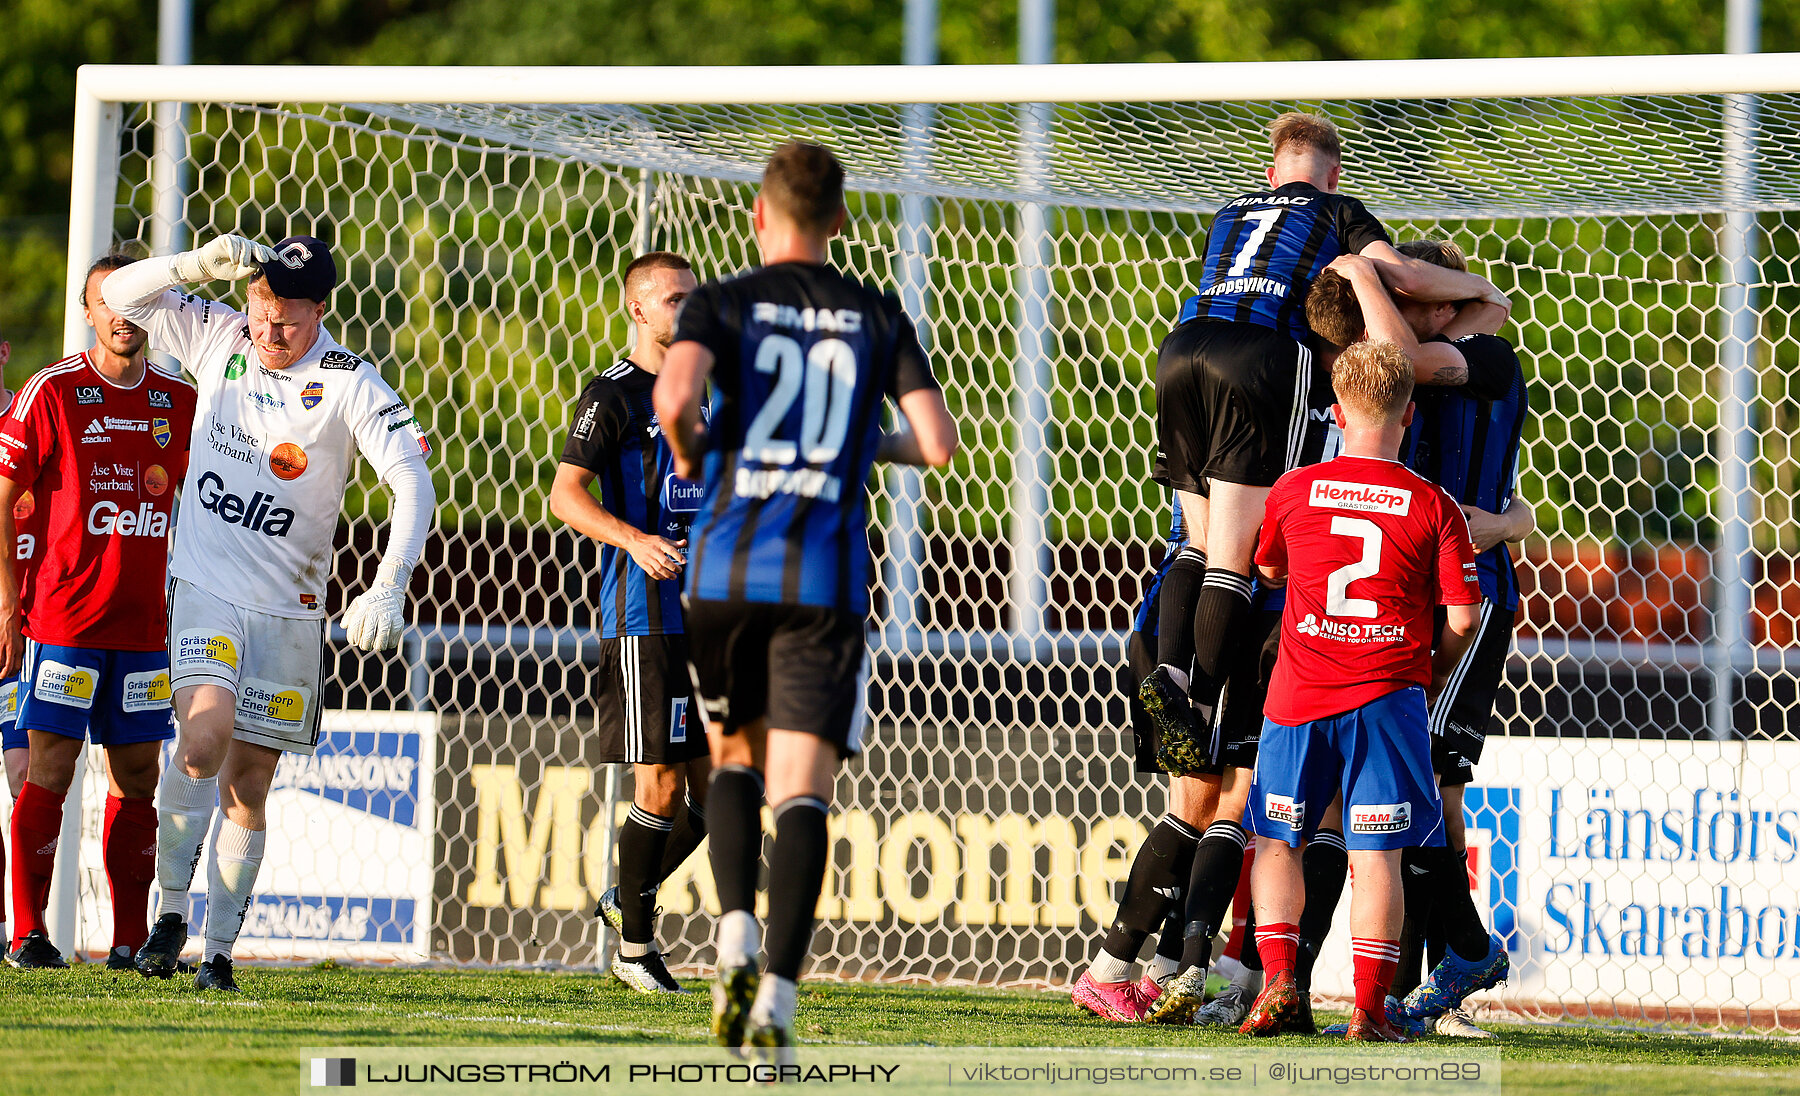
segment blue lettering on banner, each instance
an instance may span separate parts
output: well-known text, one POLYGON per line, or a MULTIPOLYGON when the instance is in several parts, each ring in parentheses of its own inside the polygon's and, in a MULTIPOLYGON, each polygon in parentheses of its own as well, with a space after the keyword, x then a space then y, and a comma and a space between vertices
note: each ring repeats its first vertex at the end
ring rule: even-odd
POLYGON ((415 732, 329 730, 322 734, 314 755, 283 754, 270 790, 296 789, 408 827, 415 825, 420 797, 420 736, 415 732))
MULTIPOLYGON (((240 936, 247 939, 336 941, 405 944, 414 944, 416 900, 404 898, 356 897, 256 894, 246 912, 240 936)), ((203 894, 190 897, 189 925, 204 924, 206 901, 203 894)))

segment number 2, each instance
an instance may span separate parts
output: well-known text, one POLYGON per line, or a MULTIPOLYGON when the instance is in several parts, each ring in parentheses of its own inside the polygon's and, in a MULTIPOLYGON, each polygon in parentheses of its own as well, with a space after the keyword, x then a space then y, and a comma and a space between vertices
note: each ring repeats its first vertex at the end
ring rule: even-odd
POLYGON ((1334 570, 1327 578, 1326 614, 1333 617, 1374 618, 1378 610, 1375 600, 1347 597, 1347 584, 1358 579, 1374 576, 1379 572, 1383 538, 1381 527, 1367 519, 1334 515, 1330 528, 1331 534, 1359 538, 1363 543, 1363 554, 1360 560, 1334 570))
POLYGON ((791 464, 799 457, 811 465, 829 464, 839 454, 846 439, 857 368, 854 350, 841 339, 823 338, 803 354, 800 344, 789 336, 774 334, 766 336, 759 344, 753 366, 758 373, 776 374, 776 383, 746 431, 742 456, 747 460, 776 465, 791 464), (804 401, 798 442, 774 437, 803 391, 804 401))
POLYGON ((1281 209, 1270 209, 1245 214, 1245 220, 1255 222, 1257 226, 1246 239, 1228 272, 1228 276, 1235 277, 1245 274, 1261 245, 1283 212, 1281 209))

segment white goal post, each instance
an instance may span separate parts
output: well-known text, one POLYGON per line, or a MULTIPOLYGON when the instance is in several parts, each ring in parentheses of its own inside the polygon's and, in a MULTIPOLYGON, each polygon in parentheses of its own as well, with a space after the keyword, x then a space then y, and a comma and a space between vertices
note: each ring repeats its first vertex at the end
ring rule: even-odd
MULTIPOLYGON (((1800 54, 1183 65, 682 69, 85 66, 77 80, 65 351, 89 344, 76 291, 91 259, 120 244, 231 231, 330 238, 346 273, 327 322, 398 384, 431 430, 445 513, 401 655, 368 659, 333 644, 330 693, 343 708, 436 712, 393 739, 344 733, 345 758, 410 743, 414 790, 333 787, 362 760, 309 770, 300 784, 340 807, 416 793, 425 863, 394 867, 421 889, 404 908, 296 881, 264 910, 252 954, 298 954, 309 909, 346 934, 391 918, 395 954, 511 964, 592 962, 592 901, 610 877, 620 778, 583 757, 594 634, 578 571, 593 555, 548 517, 542 489, 574 393, 626 341, 615 282, 634 251, 682 250, 706 279, 755 264, 746 208, 763 156, 784 135, 821 140, 845 160, 853 208, 834 260, 898 293, 919 324, 964 427, 965 457, 945 473, 884 472, 876 479, 875 745, 842 779, 815 971, 839 976, 1059 985, 1092 955, 1130 853, 1163 808, 1162 781, 1132 775, 1119 677, 1130 614, 1159 549, 1167 502, 1148 480, 1154 348, 1188 291, 1212 210, 1261 182, 1262 128, 1282 108, 1323 108, 1346 133, 1345 184, 1401 237, 1445 234, 1516 301, 1511 336, 1537 385, 1521 478, 1540 525, 1521 557, 1520 639, 1470 805, 1473 887, 1513 951, 1515 982, 1483 1002, 1528 1014, 1793 1030, 1788 988, 1800 973, 1800 893, 1784 866, 1800 855, 1800 527, 1793 510, 1800 487, 1800 335, 1786 318, 1800 294, 1800 54), (188 107, 178 128, 150 104, 188 107)), ((700 856, 662 892, 672 961, 703 967, 711 886, 700 856)), ((347 501, 339 580, 368 572, 384 501, 366 474, 347 501)), ((93 871, 59 871, 57 936, 105 897, 93 871)), ((1348 987, 1347 932, 1319 964, 1322 988, 1348 987)))

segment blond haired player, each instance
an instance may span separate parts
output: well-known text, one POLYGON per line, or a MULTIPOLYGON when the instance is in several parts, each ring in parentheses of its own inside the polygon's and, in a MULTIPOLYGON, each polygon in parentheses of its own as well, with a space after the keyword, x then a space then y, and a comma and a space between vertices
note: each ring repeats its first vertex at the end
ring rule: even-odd
POLYGON ((328 246, 314 237, 292 236, 272 248, 228 234, 181 255, 143 261, 109 276, 102 290, 109 307, 148 330, 153 344, 178 358, 198 382, 199 404, 172 556, 169 630, 174 698, 181 740, 160 784, 157 874, 162 893, 158 918, 136 964, 145 975, 171 976, 187 938, 188 893, 205 843, 210 843, 204 949, 196 986, 237 991, 230 954, 250 904, 265 845, 265 800, 282 751, 311 754, 317 743, 325 616, 334 534, 353 457, 359 451, 394 494, 387 546, 374 585, 348 605, 343 621, 351 644, 364 652, 392 648, 401 637, 406 591, 431 522, 436 499, 426 460, 430 448, 408 407, 374 366, 338 345, 321 324, 338 274, 328 246), (249 279, 246 309, 172 291, 181 283, 249 279))

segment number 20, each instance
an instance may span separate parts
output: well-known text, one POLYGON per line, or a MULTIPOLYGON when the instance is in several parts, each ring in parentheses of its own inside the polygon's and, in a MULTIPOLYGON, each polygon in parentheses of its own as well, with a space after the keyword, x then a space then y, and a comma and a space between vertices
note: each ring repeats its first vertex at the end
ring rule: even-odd
POLYGON ((1334 515, 1330 528, 1331 534, 1362 539, 1363 554, 1360 560, 1332 571, 1327 579, 1326 613, 1333 617, 1370 618, 1377 616, 1378 608, 1376 602, 1369 599, 1348 597, 1347 590, 1349 582, 1376 575, 1379 571, 1383 540, 1382 528, 1371 520, 1334 515))
POLYGON ((765 337, 759 344, 753 366, 758 373, 777 375, 774 387, 747 429, 742 453, 745 459, 767 464, 791 464, 802 454, 806 464, 829 464, 840 452, 847 436, 857 365, 854 350, 841 339, 823 338, 804 353, 796 339, 776 333, 765 337), (774 436, 785 420, 795 400, 804 397, 799 441, 778 439, 774 436))

